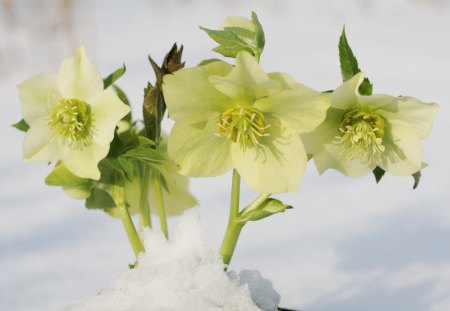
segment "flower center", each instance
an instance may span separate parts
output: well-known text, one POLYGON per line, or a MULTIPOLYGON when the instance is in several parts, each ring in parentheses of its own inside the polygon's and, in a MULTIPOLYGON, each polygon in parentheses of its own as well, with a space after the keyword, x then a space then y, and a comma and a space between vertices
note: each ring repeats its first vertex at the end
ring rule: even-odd
POLYGON ((49 124, 55 135, 59 136, 63 143, 67 143, 70 144, 74 142, 81 142, 82 147, 89 144, 91 139, 91 128, 92 118, 90 108, 85 102, 77 99, 61 99, 58 105, 52 111, 49 124))
POLYGON ((373 160, 378 161, 381 155, 384 151, 385 147, 382 143, 385 125, 382 117, 375 113, 370 113, 357 110, 352 110, 343 115, 339 130, 341 135, 335 137, 334 143, 341 148, 341 153, 346 155, 348 159, 358 158, 362 160, 373 160))
POLYGON ((262 112, 255 108, 243 108, 241 107, 237 108, 231 108, 222 113, 217 120, 218 130, 218 136, 225 137, 235 143, 239 143, 244 150, 248 145, 249 146, 259 145, 258 138, 269 136, 269 134, 265 131, 271 126, 265 124, 264 116, 262 112))

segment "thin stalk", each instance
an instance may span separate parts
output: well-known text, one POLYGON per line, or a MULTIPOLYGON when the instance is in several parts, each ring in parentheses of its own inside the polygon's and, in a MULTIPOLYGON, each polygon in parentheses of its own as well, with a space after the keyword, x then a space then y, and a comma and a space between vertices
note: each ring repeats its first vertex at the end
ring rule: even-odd
POLYGON ((227 270, 232 258, 239 236, 242 229, 243 225, 235 223, 235 221, 239 216, 239 210, 240 188, 240 177, 239 173, 235 170, 233 170, 232 185, 230 205, 230 211, 228 223, 225 235, 221 246, 220 253, 223 259, 225 266, 225 270, 227 270))
POLYGON ((148 196, 150 177, 150 169, 146 164, 142 164, 142 168, 143 172, 142 181, 140 191, 140 218, 139 218, 141 226, 151 228, 152 226, 151 222, 151 218, 150 207, 148 201, 148 196))
POLYGON ((120 212, 122 222, 133 250, 137 258, 140 253, 145 251, 144 247, 137 232, 127 207, 126 208, 124 189, 118 186, 114 186, 112 191, 113 197, 118 208, 120 212))
POLYGON ((168 230, 166 216, 164 205, 162 190, 161 181, 161 177, 159 173, 159 172, 154 171, 152 175, 152 183, 155 191, 155 195, 158 212, 160 221, 160 226, 166 238, 168 239, 169 235, 168 234, 168 230))

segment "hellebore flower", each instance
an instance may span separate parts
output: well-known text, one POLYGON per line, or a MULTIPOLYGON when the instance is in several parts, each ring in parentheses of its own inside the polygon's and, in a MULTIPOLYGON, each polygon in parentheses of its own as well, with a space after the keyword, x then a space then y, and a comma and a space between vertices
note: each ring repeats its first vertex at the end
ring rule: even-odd
POLYGON ((243 51, 237 54, 235 67, 220 61, 197 67, 179 70, 172 75, 165 75, 163 82, 163 91, 170 117, 176 121, 170 134, 168 144, 168 152, 177 165, 181 174, 195 177, 220 175, 234 167, 248 185, 256 191, 268 193, 296 191, 305 170, 307 157, 299 134, 312 130, 323 121, 329 104, 329 98, 295 82, 289 75, 282 73, 267 74, 263 72, 255 58, 248 52, 243 51))
POLYGON ((434 116, 438 110, 438 105, 424 103, 412 97, 401 96, 397 97, 386 95, 380 95, 363 96, 359 94, 358 89, 364 78, 363 73, 359 73, 352 78, 346 81, 331 94, 331 106, 327 113, 326 120, 315 130, 302 136, 308 154, 313 155, 315 163, 320 173, 322 173, 329 168, 333 168, 348 176, 357 177, 362 176, 372 171, 377 166, 392 174, 401 176, 414 174, 423 167, 421 140, 425 139, 429 134, 434 116))
POLYGON ((18 86, 23 117, 30 127, 24 138, 24 157, 25 161, 44 162, 62 161, 69 171, 80 177, 98 180, 100 176, 100 172, 97 166, 98 162, 106 156, 109 150, 109 145, 113 138, 116 125, 129 111, 129 107, 122 103, 113 90, 109 89, 104 90, 102 77, 100 73, 92 64, 86 55, 84 47, 80 47, 69 57, 62 62, 58 74, 42 74, 29 78, 18 86))

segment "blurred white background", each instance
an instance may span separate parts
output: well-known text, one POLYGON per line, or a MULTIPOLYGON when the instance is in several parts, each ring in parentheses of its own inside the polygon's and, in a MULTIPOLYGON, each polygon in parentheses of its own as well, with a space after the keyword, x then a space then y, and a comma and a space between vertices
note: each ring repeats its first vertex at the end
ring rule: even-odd
MULTIPOLYGON (((159 62, 175 41, 184 45, 186 65, 193 66, 204 58, 217 57, 210 50, 216 45, 197 26, 217 28, 223 19, 230 15, 250 16, 252 10, 257 12, 266 33, 266 48, 260 63, 266 71, 287 71, 299 81, 318 90, 333 89, 341 83, 338 59, 337 44, 342 27, 346 26, 347 36, 361 67, 374 84, 374 93, 411 95, 428 102, 437 102, 442 105, 430 136, 424 143, 426 167, 418 189, 412 190, 413 178, 386 176, 378 186, 372 176, 353 180, 330 170, 320 177, 311 162, 298 193, 278 196, 296 208, 256 223, 249 223, 242 232, 231 269, 259 269, 282 295, 282 306, 310 311, 399 311, 450 311, 450 125, 450 77, 450 8, 447 0, 286 0, 282 1, 250 0, 205 1, 195 0, 84 1, 80 0, 0 0, 0 125, 0 310, 56 310, 94 294, 128 268, 134 257, 120 223, 100 211, 86 210, 81 202, 68 199, 60 189, 45 186, 43 180, 50 169, 44 164, 24 164, 20 158, 23 134, 9 126, 21 118, 16 85, 28 77, 41 72, 56 72, 62 59, 83 43, 90 57, 105 76, 125 62, 129 70, 119 82, 133 103, 135 117, 140 118, 143 87, 154 78, 146 57, 149 53, 159 62)), ((218 249, 227 223, 230 174, 217 178, 192 180, 192 188, 199 200, 202 220, 212 248, 218 249)), ((250 201, 255 194, 243 187, 242 203, 250 201)), ((172 229, 177 219, 170 219, 172 229)))

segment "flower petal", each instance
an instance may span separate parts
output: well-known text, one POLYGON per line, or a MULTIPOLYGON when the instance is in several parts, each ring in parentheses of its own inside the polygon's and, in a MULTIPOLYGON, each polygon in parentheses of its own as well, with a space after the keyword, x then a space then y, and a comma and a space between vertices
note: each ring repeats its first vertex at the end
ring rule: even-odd
POLYGON ((294 128, 287 124, 285 124, 274 118, 269 120, 271 125, 269 129, 270 136, 261 139, 260 146, 247 147, 244 151, 239 144, 232 144, 232 152, 233 164, 249 187, 261 193, 276 193, 292 191, 297 191, 299 186, 300 181, 305 172, 307 159, 305 150, 299 136, 294 128))
POLYGON ((305 89, 309 89, 310 91, 314 91, 314 90, 308 87, 297 82, 292 76, 287 73, 281 72, 271 72, 273 73, 268 73, 268 75, 272 80, 277 81, 281 84, 283 90, 286 89, 298 89, 296 88, 305 89))
POLYGON ((354 76, 350 79, 346 81, 335 90, 331 95, 331 107, 342 109, 348 109, 352 107, 357 106, 359 101, 358 99, 360 95, 358 89, 364 79, 364 75, 360 72, 354 76))
POLYGON ((374 162, 370 161, 363 161, 359 159, 354 159, 350 160, 344 155, 342 153, 341 155, 335 144, 326 144, 318 153, 314 155, 314 161, 317 168, 320 174, 321 174, 328 169, 332 168, 338 170, 343 174, 352 177, 360 177, 365 175, 371 172, 377 166, 374 162))
POLYGON ((281 91, 281 86, 279 82, 271 79, 269 77, 262 69, 255 58, 249 53, 245 51, 240 51, 236 57, 236 65, 228 76, 224 77, 212 76, 209 80, 214 86, 218 90, 231 98, 241 100, 243 105, 251 105, 254 99, 263 97, 275 94, 281 91))
POLYGON ((288 123, 300 133, 310 132, 318 126, 325 118, 326 112, 330 104, 329 95, 316 92, 308 88, 304 88, 297 86, 296 90, 287 90, 279 93, 273 96, 263 98, 258 100, 254 103, 254 107, 259 109, 288 123))
POLYGON ((339 109, 329 108, 326 114, 326 118, 316 129, 311 132, 303 134, 301 136, 303 142, 307 153, 311 155, 315 155, 322 149, 324 145, 332 142, 339 133, 339 128, 344 111, 339 109))
POLYGON ((46 118, 41 118, 32 123, 32 125, 26 133, 24 138, 23 147, 23 155, 25 161, 40 162, 52 162, 60 160, 64 157, 67 152, 67 148, 58 141, 58 139, 51 139, 52 135, 49 128, 48 121, 46 118))
POLYGON ((414 174, 422 168, 422 148, 419 137, 414 129, 407 124, 401 121, 397 121, 389 120, 389 129, 386 133, 382 143, 386 146, 384 151, 382 161, 379 166, 386 171, 394 175, 403 176, 414 174))
POLYGON ((439 109, 439 105, 432 103, 425 103, 420 101, 413 97, 394 97, 396 102, 397 111, 379 111, 383 116, 390 121, 391 120, 403 121, 415 130, 420 139, 425 139, 429 135, 434 117, 439 109))
POLYGON ((222 93, 218 91, 208 82, 208 78, 212 75, 226 76, 231 70, 232 66, 224 62, 218 62, 220 61, 197 67, 184 69, 177 71, 173 74, 164 76, 162 87, 165 101, 167 105, 170 117, 177 121, 192 123, 206 121, 212 114, 226 110, 230 99, 222 93))
POLYGON ((84 178, 88 178, 96 180, 99 180, 100 176, 100 172, 98 166, 99 161, 106 157, 108 153, 109 149, 109 145, 98 145, 94 143, 85 147, 81 149, 75 147, 71 148, 63 160, 63 164, 74 174, 80 177, 84 178))
POLYGON ((168 153, 177 165, 180 173, 187 176, 197 177, 221 175, 231 168, 230 143, 226 138, 216 136, 217 130, 217 125, 215 120, 211 120, 207 122, 195 124, 175 123, 169 137, 168 146, 168 153))
POLYGON ((21 102, 21 106, 22 114, 26 122, 31 125, 38 119, 48 115, 61 97, 58 87, 56 74, 41 74, 30 78, 18 85, 18 89, 21 102))
POLYGON ((117 96, 113 89, 106 89, 90 103, 93 122, 93 141, 101 145, 109 144, 113 140, 115 128, 120 120, 130 111, 130 107, 124 104, 117 96))
POLYGON ((88 102, 100 93, 103 89, 103 82, 101 74, 93 65, 87 57, 83 46, 77 49, 74 54, 63 60, 63 61, 59 69, 58 78, 58 82, 59 88, 64 98, 73 99, 71 98, 82 100, 88 102))

